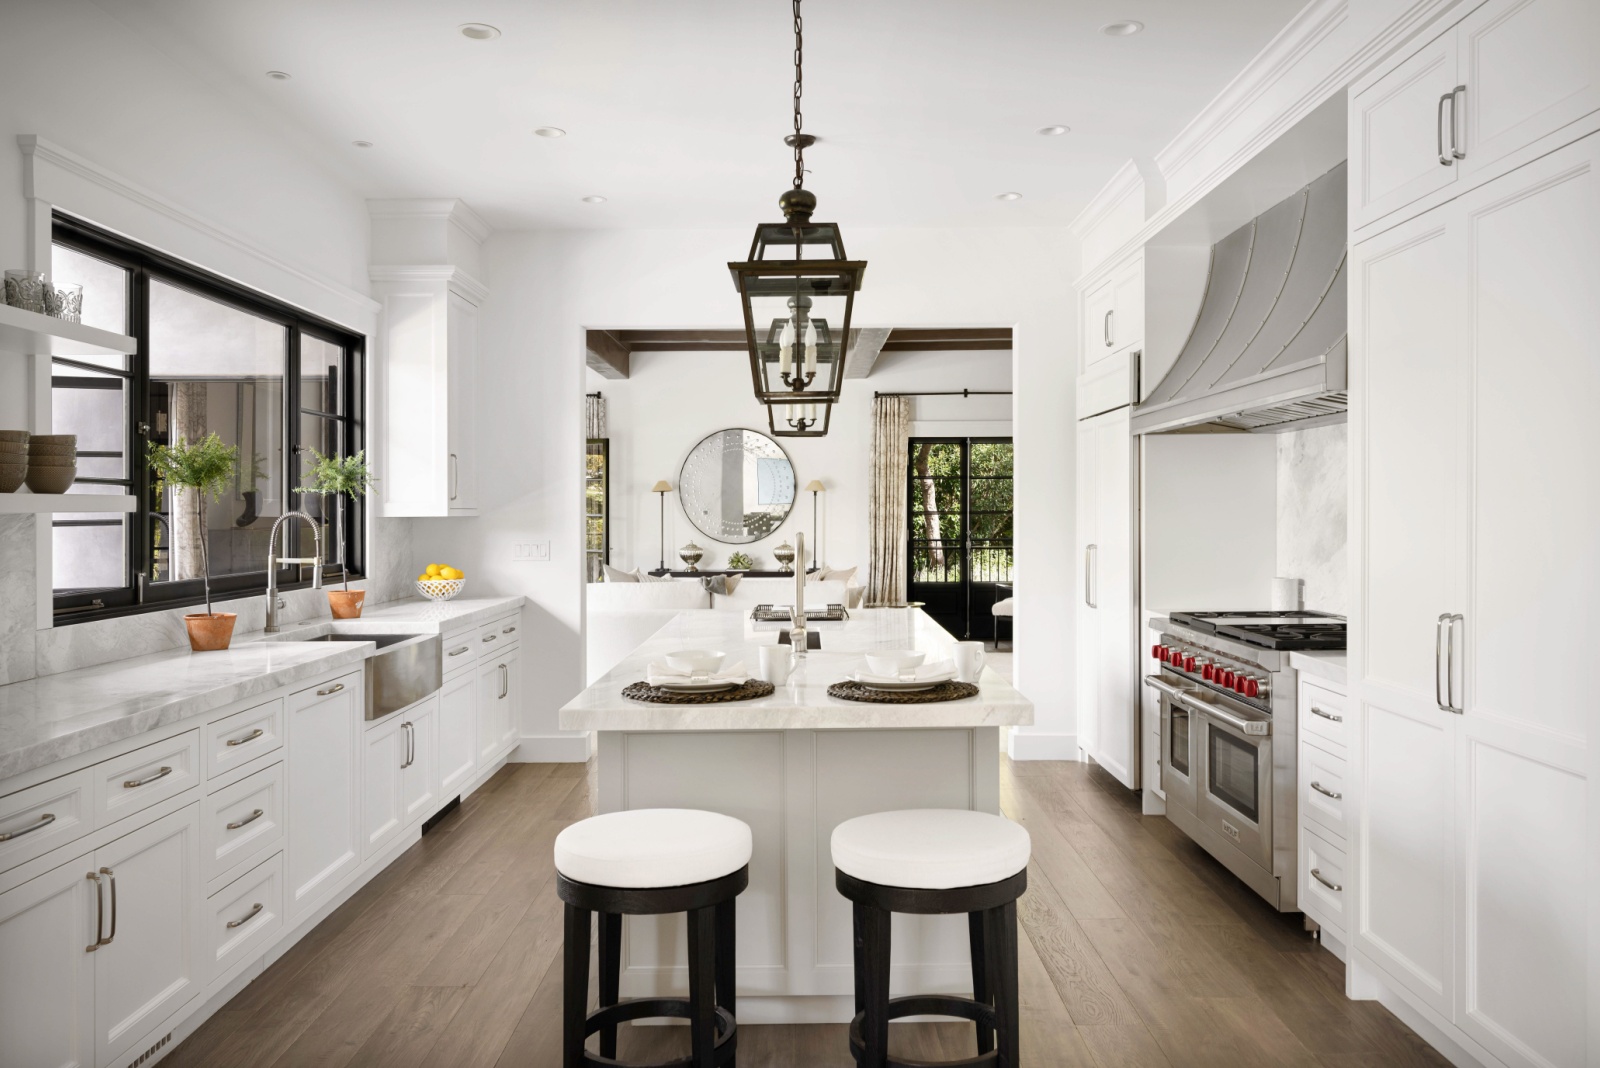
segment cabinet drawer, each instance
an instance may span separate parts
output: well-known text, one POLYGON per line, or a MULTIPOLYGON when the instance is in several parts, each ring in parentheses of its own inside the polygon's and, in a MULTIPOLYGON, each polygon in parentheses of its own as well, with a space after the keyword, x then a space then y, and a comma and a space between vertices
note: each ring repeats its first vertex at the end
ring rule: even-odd
POLYGON ((497 655, 507 646, 520 638, 520 623, 518 615, 511 615, 482 626, 477 631, 476 646, 480 655, 485 657, 497 655))
POLYGON ((0 871, 4 871, 72 841, 92 829, 92 804, 94 768, 86 768, 77 772, 51 780, 0 798, 0 871))
POLYGON ((1338 837, 1341 845, 1348 840, 1345 758, 1331 754, 1313 745, 1302 743, 1299 776, 1299 811, 1302 818, 1313 820, 1324 830, 1338 837))
POLYGON ((202 805, 202 877, 208 884, 236 865, 282 842, 285 816, 283 763, 279 762, 209 795, 202 805))
POLYGON ((1300 832, 1299 904, 1302 911, 1323 926, 1332 928, 1341 941, 1345 941, 1346 923, 1345 903, 1347 880, 1346 853, 1303 826, 1300 832))
POLYGON ((158 802, 177 795, 198 784, 200 761, 200 731, 195 729, 93 766, 95 793, 96 827, 103 827, 158 802))
POLYGON ((206 911, 206 944, 211 985, 230 980, 239 970, 260 956, 276 939, 283 926, 284 896, 283 853, 279 852, 244 874, 208 899, 206 911))
POLYGON ((260 756, 282 748, 284 704, 282 698, 239 712, 204 727, 206 778, 213 779, 260 756))
MULTIPOLYGON (((449 676, 458 671, 475 665, 481 644, 476 630, 467 630, 443 638, 443 650, 442 654, 444 675, 449 676)), ((490 646, 499 644, 495 642, 490 646)))
POLYGON ((1337 752, 1344 753, 1346 744, 1345 713, 1346 703, 1343 696, 1334 691, 1303 679, 1300 684, 1299 701, 1299 716, 1301 728, 1307 737, 1320 739, 1337 747, 1337 752))

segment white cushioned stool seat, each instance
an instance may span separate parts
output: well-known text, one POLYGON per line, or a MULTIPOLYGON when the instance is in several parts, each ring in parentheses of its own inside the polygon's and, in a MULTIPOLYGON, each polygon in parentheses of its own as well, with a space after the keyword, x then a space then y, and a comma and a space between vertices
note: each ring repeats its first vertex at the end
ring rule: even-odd
POLYGON ((570 880, 597 886, 627 888, 655 888, 686 885, 721 878, 747 865, 752 853, 752 834, 747 824, 732 817, 708 811, 685 809, 639 809, 599 815, 570 825, 559 833, 554 844, 554 863, 558 872, 570 880))
POLYGON ((995 603, 992 607, 992 615, 996 617, 1014 617, 1015 597, 1008 597, 995 603))
POLYGON ((830 840, 834 867, 857 879, 878 885, 935 890, 984 885, 1009 878, 1028 866, 1032 843, 1025 828, 1001 816, 966 810, 923 809, 882 812, 847 820, 836 827, 830 840))

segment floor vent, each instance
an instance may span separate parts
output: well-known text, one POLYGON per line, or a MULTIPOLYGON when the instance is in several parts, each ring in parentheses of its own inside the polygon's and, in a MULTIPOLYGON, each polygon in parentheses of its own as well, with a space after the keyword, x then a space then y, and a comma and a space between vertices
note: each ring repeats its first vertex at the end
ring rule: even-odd
POLYGON ((134 1068, 147 1062, 156 1054, 170 1044, 172 1039, 172 1033, 169 1032, 160 1039, 136 1059, 128 1063, 127 1068, 134 1068))

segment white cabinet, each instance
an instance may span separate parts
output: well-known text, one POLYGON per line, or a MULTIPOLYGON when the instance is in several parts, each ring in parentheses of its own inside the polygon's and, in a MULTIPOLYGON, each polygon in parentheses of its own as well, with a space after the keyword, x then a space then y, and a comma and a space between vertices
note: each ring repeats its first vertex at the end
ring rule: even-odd
POLYGON ((1382 70, 1355 85, 1351 104, 1353 177, 1351 226, 1357 230, 1438 191, 1487 175, 1514 153, 1600 108, 1600 6, 1589 0, 1491 0, 1400 63, 1382 70))
POLYGON ((447 440, 450 467, 447 489, 448 510, 451 515, 477 514, 476 424, 474 419, 477 361, 476 355, 477 307, 457 293, 451 292, 448 297, 449 373, 449 422, 447 440))
POLYGON ((1121 352, 1142 347, 1144 322, 1144 265, 1142 255, 1137 255, 1118 267, 1105 279, 1084 293, 1082 300, 1082 361, 1079 373, 1085 373, 1104 360, 1121 352))
MULTIPOLYGON (((1600 519, 1600 485, 1589 471, 1600 437, 1589 406, 1600 385, 1600 245, 1600 136, 1590 136, 1480 186, 1351 250, 1352 562, 1360 605, 1351 632, 1351 778, 1360 817, 1351 867, 1359 888, 1351 944, 1409 994, 1509 1064, 1580 1064, 1585 1060, 1585 926, 1594 903, 1585 870, 1588 706, 1585 675, 1560 666, 1588 662, 1581 621, 1600 593, 1600 562, 1592 548, 1600 519)), ((1531 6, 1491 4, 1479 11, 1511 14, 1531 6)))
POLYGON ((408 825, 433 814, 439 806, 440 788, 438 744, 439 702, 435 694, 405 713, 402 729, 408 736, 409 750, 402 768, 401 786, 402 817, 408 825))
POLYGON ((363 739, 362 776, 363 801, 362 808, 362 857, 369 858, 399 832, 404 824, 402 805, 402 766, 408 758, 410 737, 399 716, 391 716, 384 721, 366 730, 363 739))
POLYGON ((85 950, 98 939, 94 929, 97 884, 85 876, 94 870, 92 854, 87 854, 0 894, 0 1065, 59 1068, 93 1068, 96 1062, 94 1004, 95 954, 85 950))
MULTIPOLYGON (((473 667, 446 679, 438 695, 437 731, 441 797, 448 799, 458 794, 471 779, 478 765, 477 718, 478 673, 473 667)), ((447 643, 446 656, 451 648, 469 648, 470 635, 457 645, 447 643)))
POLYGON ((289 751, 288 756, 288 910, 292 920, 323 901, 361 862, 361 763, 362 675, 357 672, 292 695, 288 700, 289 751))
POLYGON ((520 651, 514 644, 480 661, 477 686, 478 708, 477 741, 480 767, 503 756, 515 742, 518 728, 516 711, 520 697, 520 651))
POLYGON ((1078 727, 1081 747, 1125 786, 1138 787, 1140 708, 1137 674, 1137 609, 1138 601, 1136 557, 1137 517, 1137 439, 1131 435, 1129 409, 1124 408, 1078 422, 1077 450, 1078 624, 1078 727))

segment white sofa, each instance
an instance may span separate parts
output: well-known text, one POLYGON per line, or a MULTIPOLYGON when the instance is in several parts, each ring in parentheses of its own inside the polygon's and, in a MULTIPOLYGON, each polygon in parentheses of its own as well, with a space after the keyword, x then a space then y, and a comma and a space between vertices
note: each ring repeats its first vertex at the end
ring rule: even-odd
MULTIPOLYGON (((707 594, 700 579, 674 579, 662 582, 606 582, 587 585, 586 679, 591 685, 682 611, 703 610, 732 611, 747 614, 760 604, 793 604, 794 583, 790 578, 742 578, 730 595, 707 594)), ((834 604, 859 603, 859 588, 839 581, 809 582, 806 587, 806 605, 813 608, 834 604)))

